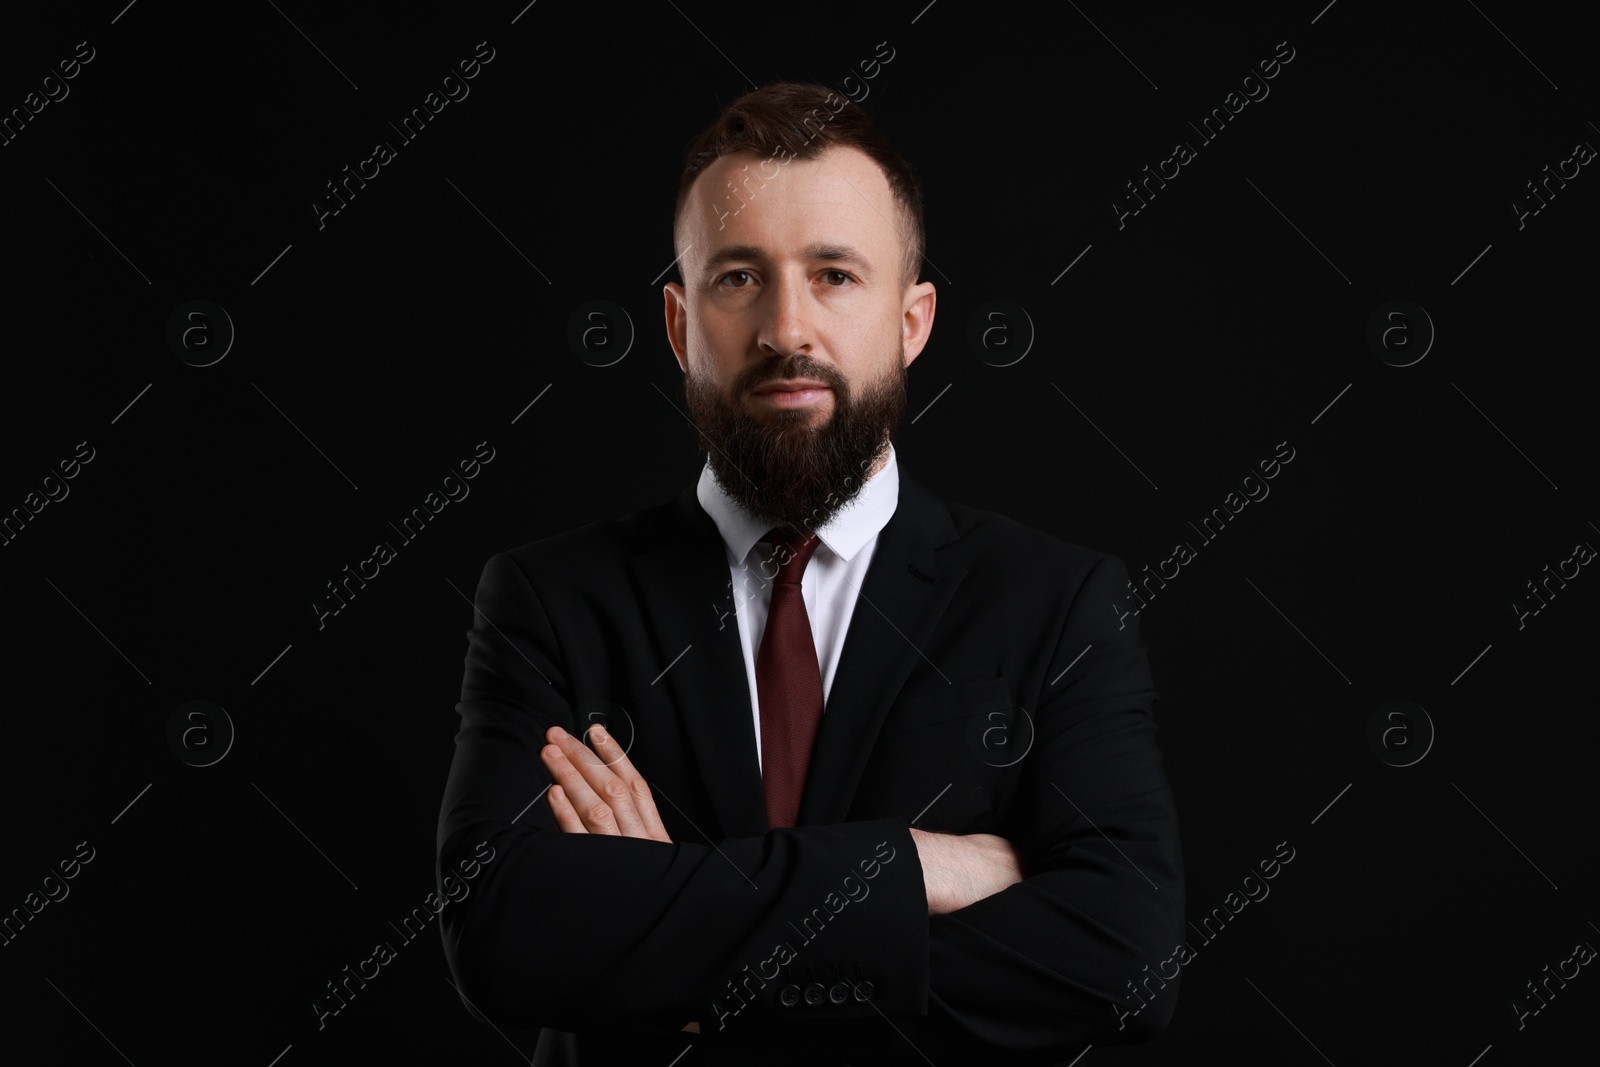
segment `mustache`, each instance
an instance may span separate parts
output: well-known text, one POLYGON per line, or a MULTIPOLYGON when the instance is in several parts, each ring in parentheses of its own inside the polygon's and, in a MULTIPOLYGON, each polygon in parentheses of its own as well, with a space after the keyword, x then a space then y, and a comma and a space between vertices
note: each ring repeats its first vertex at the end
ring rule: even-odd
POLYGON ((836 393, 844 393, 845 383, 838 371, 827 365, 803 356, 794 356, 777 365, 772 366, 764 365, 752 369, 741 384, 741 390, 747 393, 771 382, 799 379, 813 379, 825 383, 836 393))

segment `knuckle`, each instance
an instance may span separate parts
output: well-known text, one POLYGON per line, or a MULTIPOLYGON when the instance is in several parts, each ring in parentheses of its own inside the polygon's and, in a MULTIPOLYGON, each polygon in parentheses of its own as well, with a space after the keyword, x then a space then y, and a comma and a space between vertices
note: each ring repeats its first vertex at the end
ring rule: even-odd
POLYGON ((609 822, 611 815, 611 810, 609 806, 602 801, 591 806, 588 811, 588 815, 590 820, 596 823, 603 824, 609 822))
POLYGON ((620 801, 628 799, 630 795, 628 784, 619 778, 612 778, 603 788, 606 795, 614 800, 620 801))

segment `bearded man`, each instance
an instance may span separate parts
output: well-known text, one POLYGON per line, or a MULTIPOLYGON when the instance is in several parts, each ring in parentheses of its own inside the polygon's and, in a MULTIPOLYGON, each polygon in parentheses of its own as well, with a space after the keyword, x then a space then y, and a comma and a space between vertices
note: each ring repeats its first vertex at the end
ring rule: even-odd
POLYGON ((478 584, 452 765, 437 835, 441 879, 482 841, 494 847, 467 897, 440 916, 446 953, 465 1004, 489 1023, 542 1027, 535 1064, 727 1064, 1066 1063, 1087 1045, 1147 1040, 1171 1019, 1178 977, 1149 971, 1184 940, 1183 872, 1174 805, 1156 743, 1146 645, 1115 605, 1130 583, 1121 559, 936 496, 901 468, 894 445, 910 366, 927 344, 935 318, 936 288, 921 277, 924 203, 917 178, 861 107, 818 86, 778 82, 737 99, 688 148, 673 226, 680 280, 663 286, 665 326, 706 463, 697 482, 662 504, 493 555, 478 584))

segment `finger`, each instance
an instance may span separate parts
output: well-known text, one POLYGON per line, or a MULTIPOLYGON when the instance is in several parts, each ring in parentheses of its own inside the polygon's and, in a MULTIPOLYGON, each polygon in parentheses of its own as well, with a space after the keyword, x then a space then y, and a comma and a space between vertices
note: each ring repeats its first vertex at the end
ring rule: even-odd
POLYGON ((560 785, 553 784, 548 791, 548 801, 560 829, 566 833, 588 833, 582 821, 560 785))
POLYGON ((673 841, 665 828, 655 804, 649 784, 640 776, 633 785, 635 796, 635 808, 647 829, 648 836, 652 839, 668 843, 673 841))
MULTIPOLYGON (((634 786, 612 770, 602 758, 587 747, 582 740, 563 731, 556 741, 570 761, 578 770, 599 800, 609 808, 610 815, 622 836, 646 838, 651 834, 637 810, 634 786)), ((624 758, 625 769, 638 778, 624 758)))
POLYGON ((554 776, 561 771, 576 770, 579 778, 565 778, 570 796, 590 832, 657 840, 668 843, 672 841, 661 820, 647 784, 634 768, 621 748, 602 728, 595 726, 588 732, 597 749, 607 750, 609 754, 592 752, 582 741, 558 727, 547 730, 547 739, 566 757, 565 761, 547 760, 554 776))
POLYGON ((615 774, 628 784, 632 792, 633 805, 649 838, 666 842, 672 841, 661 819, 648 784, 632 765, 624 750, 609 733, 599 726, 593 726, 588 733, 594 743, 597 755, 615 774))
POLYGON ((620 832, 609 806, 589 785, 580 771, 568 757, 564 748, 558 744, 551 744, 541 750, 541 757, 552 776, 561 787, 589 833, 615 835, 620 832))

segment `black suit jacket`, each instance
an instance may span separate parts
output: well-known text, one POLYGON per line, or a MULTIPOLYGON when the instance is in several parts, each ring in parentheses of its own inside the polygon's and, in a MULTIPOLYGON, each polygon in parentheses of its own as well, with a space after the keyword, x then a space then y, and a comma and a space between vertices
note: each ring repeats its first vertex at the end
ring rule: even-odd
POLYGON ((1178 828, 1150 713, 1155 694, 1136 620, 1115 609, 1128 584, 1124 563, 988 512, 937 499, 901 466, 898 507, 879 536, 833 680, 795 828, 768 830, 725 544, 690 486, 667 503, 494 555, 483 569, 468 646, 455 752, 437 837, 441 878, 488 844, 494 854, 440 918, 447 958, 468 1008, 500 1026, 543 1026, 536 1063, 629 1063, 702 1063, 923 1063, 973 1054, 995 1062, 1066 1063, 1087 1045, 1146 1039, 1168 1022, 1178 982, 1149 977, 1183 939, 1184 899, 1178 828), (578 734, 603 721, 647 780, 672 843, 559 832, 543 795, 551 780, 537 755, 550 724, 578 734), (1027 879, 955 913, 930 918, 911 824, 933 832, 998 834, 1019 844, 1027 879))

